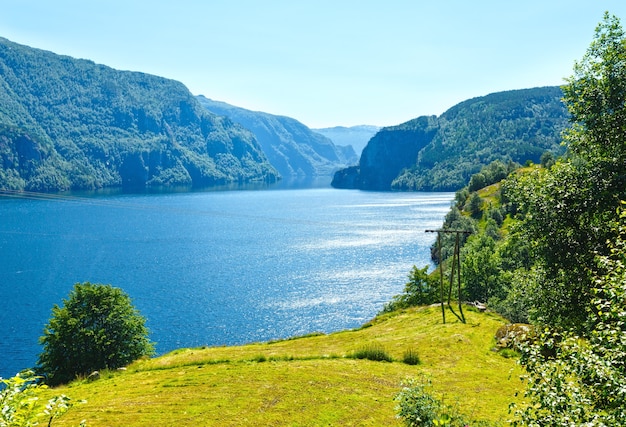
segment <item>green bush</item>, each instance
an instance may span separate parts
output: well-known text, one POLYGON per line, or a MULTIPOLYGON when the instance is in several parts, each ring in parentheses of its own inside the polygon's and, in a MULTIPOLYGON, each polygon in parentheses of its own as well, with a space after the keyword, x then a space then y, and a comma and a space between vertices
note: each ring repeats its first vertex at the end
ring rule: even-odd
POLYGON ((396 310, 413 306, 432 304, 438 300, 438 288, 431 278, 428 273, 429 265, 419 269, 414 265, 408 276, 409 281, 405 284, 404 293, 394 296, 391 301, 384 306, 382 312, 384 313, 391 312, 396 310))
POLYGON ((469 424, 458 412, 455 408, 444 404, 439 400, 433 396, 431 383, 428 381, 418 381, 414 379, 409 379, 403 383, 403 389, 395 396, 395 400, 398 404, 396 408, 399 417, 402 418, 406 426, 411 427, 431 427, 438 426, 461 427, 467 427, 469 424))
POLYGON ((79 376, 88 375, 93 371, 120 368, 139 358, 153 354, 153 345, 148 339, 148 331, 145 325, 145 320, 133 306, 129 296, 120 289, 107 285, 86 283, 77 283, 62 307, 55 305, 52 311, 52 316, 44 330, 44 334, 40 339, 44 349, 39 357, 38 368, 49 384, 56 385, 70 381, 79 376))
POLYGON ((408 427, 427 426, 434 426, 434 420, 437 419, 441 407, 441 403, 425 390, 430 384, 425 385, 414 380, 407 380, 403 385, 403 389, 396 395, 395 399, 398 403, 397 409, 399 415, 408 427))
POLYGON ((360 349, 354 352, 350 357, 357 359, 365 359, 375 361, 382 361, 391 362, 394 360, 392 358, 381 345, 373 344, 360 349))
POLYGON ((403 357, 403 363, 407 364, 408 365, 417 365, 421 363, 418 353, 413 349, 409 349, 404 352, 403 357))
POLYGON ((546 329, 536 342, 531 342, 521 347, 522 352, 521 363, 527 371, 525 396, 531 404, 515 408, 516 419, 513 425, 522 427, 544 425, 563 427, 575 425, 586 426, 626 426, 626 332, 624 317, 626 310, 626 202, 623 202, 619 222, 612 227, 616 230, 617 238, 607 244, 611 254, 596 258, 595 284, 591 291, 593 300, 586 310, 589 316, 589 325, 593 325, 587 337, 581 337, 572 330, 553 331, 546 329))

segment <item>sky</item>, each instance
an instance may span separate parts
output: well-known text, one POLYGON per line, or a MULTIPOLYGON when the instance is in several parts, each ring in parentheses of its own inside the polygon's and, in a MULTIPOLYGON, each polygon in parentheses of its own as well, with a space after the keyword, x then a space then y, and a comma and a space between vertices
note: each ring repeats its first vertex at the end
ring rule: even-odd
POLYGON ((482 0, 257 0, 2 0, 0 15, 0 36, 21 44, 92 61, 122 70, 140 71, 182 81, 192 93, 248 109, 292 117, 312 128, 361 125, 392 126, 423 115, 438 115, 461 101, 499 91, 563 84, 572 73, 574 62, 582 58, 605 11, 618 16, 626 28, 626 2, 622 0, 528 0, 522 1, 482 0))

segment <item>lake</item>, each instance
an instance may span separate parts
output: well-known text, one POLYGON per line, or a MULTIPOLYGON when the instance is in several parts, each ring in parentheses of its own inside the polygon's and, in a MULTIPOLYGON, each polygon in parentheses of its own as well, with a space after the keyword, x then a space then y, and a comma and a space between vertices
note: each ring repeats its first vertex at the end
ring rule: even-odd
POLYGON ((291 189, 279 186, 275 189, 91 196, 48 196, 41 199, 0 197, 0 327, 0 376, 7 377, 34 365, 41 350, 38 340, 55 304, 61 305, 76 282, 107 283, 123 289, 146 320, 159 354, 183 347, 243 344, 316 332, 328 332, 357 327, 375 316, 392 296, 402 292, 411 267, 430 264, 430 246, 436 237, 424 230, 440 226, 454 196, 450 193, 367 192, 320 187, 291 189))

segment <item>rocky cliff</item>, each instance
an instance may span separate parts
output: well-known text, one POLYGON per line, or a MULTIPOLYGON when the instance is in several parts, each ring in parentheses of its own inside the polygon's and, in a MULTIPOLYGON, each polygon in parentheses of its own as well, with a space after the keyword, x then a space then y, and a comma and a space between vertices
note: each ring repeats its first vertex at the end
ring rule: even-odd
POLYGON ((358 157, 352 147, 335 145, 331 139, 313 131, 299 121, 289 117, 273 115, 268 113, 253 111, 209 99, 203 96, 197 96, 200 103, 210 112, 227 117, 253 132, 272 165, 285 177, 302 176, 310 177, 317 176, 330 176, 337 170, 357 161, 358 157))
POLYGON ((466 185, 470 177, 495 160, 522 163, 529 161, 537 163, 544 152, 548 151, 559 156, 564 150, 561 141, 561 133, 569 124, 567 110, 561 101, 562 93, 559 87, 544 87, 495 93, 465 101, 451 108, 440 116, 421 117, 397 126, 384 128, 373 137, 363 151, 359 165, 336 172, 332 185, 338 188, 355 188, 371 190, 405 190, 454 191, 466 185))

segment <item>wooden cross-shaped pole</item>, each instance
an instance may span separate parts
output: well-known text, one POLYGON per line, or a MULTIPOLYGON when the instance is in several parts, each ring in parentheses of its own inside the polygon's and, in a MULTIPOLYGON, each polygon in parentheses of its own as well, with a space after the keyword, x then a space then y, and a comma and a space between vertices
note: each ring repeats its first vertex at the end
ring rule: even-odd
POLYGON ((442 313, 443 323, 446 324, 444 303, 445 297, 443 278, 443 264, 441 254, 441 234, 446 233, 455 234, 455 244, 452 263, 452 269, 450 277, 450 283, 448 291, 448 306, 452 313, 463 323, 467 323, 466 322, 462 308, 461 289, 461 274, 460 251, 460 234, 469 235, 473 231, 463 230, 439 229, 437 230, 424 230, 427 232, 437 233, 437 240, 440 276, 441 307, 442 313), (454 281, 455 270, 457 270, 458 296, 458 304, 460 315, 455 312, 450 303, 451 299, 452 289, 454 281))

